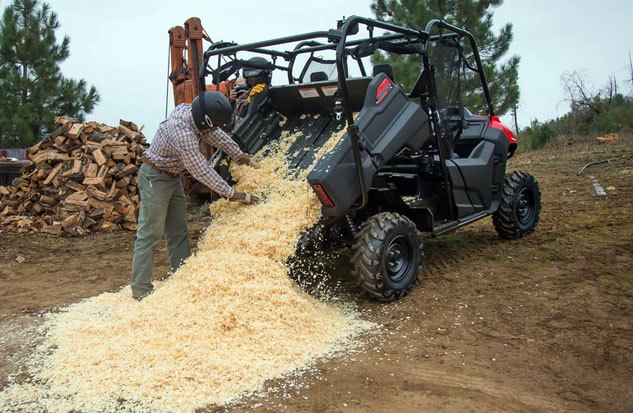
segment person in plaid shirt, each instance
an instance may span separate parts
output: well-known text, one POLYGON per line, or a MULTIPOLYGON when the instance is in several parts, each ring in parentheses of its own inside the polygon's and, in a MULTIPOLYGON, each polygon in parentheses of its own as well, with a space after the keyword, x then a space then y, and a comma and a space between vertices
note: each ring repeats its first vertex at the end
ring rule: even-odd
POLYGON ((238 163, 257 167, 256 162, 247 154, 241 151, 239 147, 221 127, 231 127, 232 108, 226 96, 218 92, 204 92, 190 104, 180 104, 160 126, 145 155, 138 177, 141 201, 132 267, 132 296, 139 301, 153 291, 152 278, 154 251, 156 246, 165 235, 171 270, 175 271, 190 254, 185 197, 181 175, 185 169, 196 179, 227 200, 250 204, 258 202, 258 198, 253 195, 236 191, 212 168, 199 150, 200 139, 221 150, 238 163))

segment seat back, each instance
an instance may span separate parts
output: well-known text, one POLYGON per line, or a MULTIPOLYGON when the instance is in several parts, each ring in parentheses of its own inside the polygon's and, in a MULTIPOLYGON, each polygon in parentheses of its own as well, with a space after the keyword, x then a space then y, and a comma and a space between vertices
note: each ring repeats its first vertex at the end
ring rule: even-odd
POLYGON ((328 79, 328 77, 326 73, 324 72, 314 72, 310 74, 310 82, 327 81, 328 79))
POLYGON ((375 77, 377 74, 382 73, 386 74, 392 81, 395 81, 393 67, 389 64, 378 64, 373 67, 373 76, 375 77))

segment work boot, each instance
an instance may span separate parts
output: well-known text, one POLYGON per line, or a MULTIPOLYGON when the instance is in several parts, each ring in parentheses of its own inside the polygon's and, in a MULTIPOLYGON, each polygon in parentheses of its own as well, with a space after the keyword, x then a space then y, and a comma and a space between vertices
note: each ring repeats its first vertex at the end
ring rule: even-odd
POLYGON ((135 296, 133 294, 133 298, 136 300, 140 302, 141 301, 145 298, 153 293, 153 290, 151 290, 141 295, 135 296))

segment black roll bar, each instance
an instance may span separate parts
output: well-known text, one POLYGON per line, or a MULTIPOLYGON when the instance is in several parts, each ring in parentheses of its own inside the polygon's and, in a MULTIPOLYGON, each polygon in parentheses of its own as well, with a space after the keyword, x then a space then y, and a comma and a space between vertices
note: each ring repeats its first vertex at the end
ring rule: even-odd
MULTIPOLYGON (((452 219, 457 219, 457 212, 452 190, 452 186, 446 163, 447 153, 448 152, 446 138, 442 139, 444 132, 441 127, 436 104, 437 89, 434 74, 429 70, 426 74, 426 82, 432 89, 431 98, 429 104, 431 108, 431 117, 435 131, 435 135, 443 178, 443 185, 448 205, 449 212, 452 219)), ((439 39, 442 35, 441 30, 445 29, 451 32, 448 36, 456 34, 467 37, 469 39, 475 58, 477 66, 477 70, 483 88, 490 117, 494 114, 494 110, 482 65, 475 40, 471 33, 458 27, 437 19, 428 22, 425 31, 430 34, 436 25, 440 31, 440 35, 431 37, 431 39, 439 39)), ((425 68, 431 68, 429 57, 430 40, 424 44, 423 63, 425 68)))
MULTIPOLYGON (((486 100, 488 112, 490 116, 494 116, 494 109, 491 97, 482 64, 480 58, 477 45, 473 35, 469 32, 465 30, 441 20, 435 19, 428 22, 425 31, 430 34, 434 26, 437 26, 440 30, 443 28, 466 37, 468 38, 474 55, 477 66, 477 72, 478 72, 486 100)), ((426 42, 424 52, 428 57, 429 42, 426 42)))

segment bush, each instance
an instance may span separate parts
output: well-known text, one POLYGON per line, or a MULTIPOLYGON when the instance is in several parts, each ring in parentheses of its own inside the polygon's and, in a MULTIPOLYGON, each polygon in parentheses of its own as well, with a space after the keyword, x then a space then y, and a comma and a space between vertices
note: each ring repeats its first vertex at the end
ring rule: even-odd
POLYGON ((523 152, 541 148, 550 142, 555 141, 559 135, 571 136, 594 137, 610 133, 633 133, 633 98, 617 95, 609 102, 603 100, 596 102, 600 109, 599 113, 593 112, 581 107, 572 108, 570 112, 559 118, 542 123, 533 121, 531 126, 521 131, 518 151, 523 152))
POLYGON ((552 121, 541 124, 536 120, 532 125, 532 126, 525 129, 522 132, 519 144, 519 152, 524 152, 528 150, 533 150, 541 148, 550 142, 554 140, 557 135, 557 133, 551 125, 552 121))

